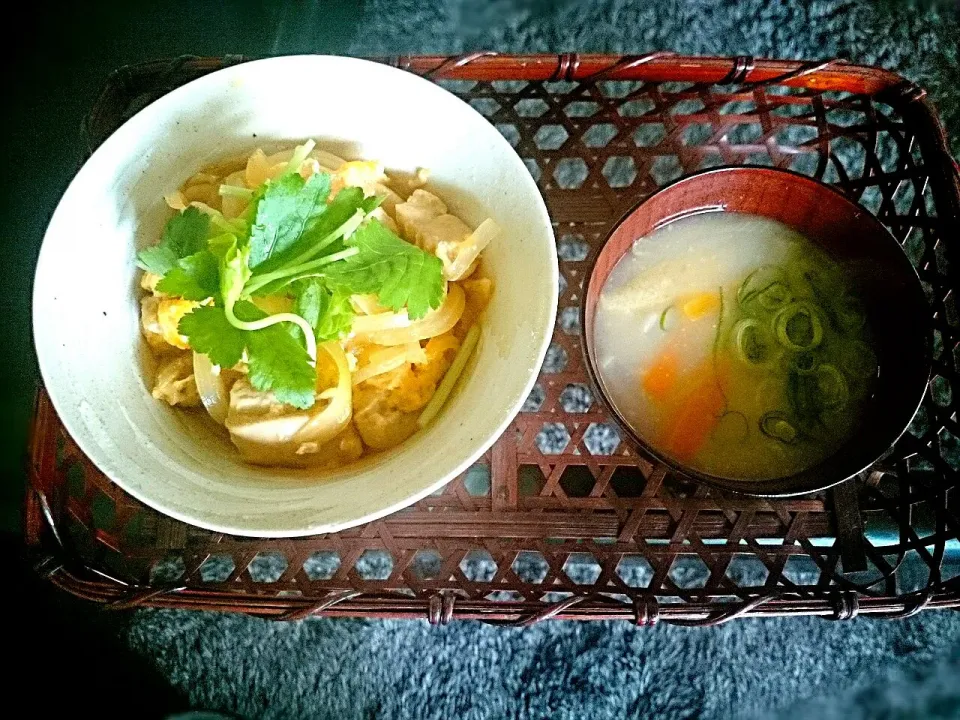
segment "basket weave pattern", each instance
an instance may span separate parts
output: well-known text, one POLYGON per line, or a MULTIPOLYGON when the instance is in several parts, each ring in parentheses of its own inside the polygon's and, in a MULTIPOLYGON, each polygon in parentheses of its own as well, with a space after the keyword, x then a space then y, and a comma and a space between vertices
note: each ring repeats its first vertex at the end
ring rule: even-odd
MULTIPOLYGON (((680 58, 661 53, 628 58, 582 55, 511 57, 480 53, 458 58, 395 58, 384 61, 429 77, 462 97, 495 124, 527 163, 551 209, 561 259, 560 302, 554 339, 538 383, 514 424, 479 463, 435 495, 380 521, 332 535, 288 540, 237 539, 184 525, 142 506, 104 478, 64 433, 45 394, 39 393, 33 436, 26 539, 52 580, 81 596, 123 607, 139 604, 231 610, 289 619, 313 614, 427 618, 436 623, 463 616, 522 625, 550 617, 631 619, 638 623, 712 624, 748 614, 816 614, 841 619, 863 612, 898 618, 926 607, 960 607, 960 587, 944 563, 946 547, 960 538, 956 504, 948 502, 960 469, 960 431, 956 419, 960 330, 954 296, 960 185, 935 114, 919 89, 888 72, 838 63, 756 62, 749 58, 680 58), (706 167, 746 163, 792 169, 831 182, 879 217, 901 241, 925 284, 934 320, 934 379, 916 421, 879 464, 855 481, 818 496, 772 501, 728 495, 680 480, 628 445, 594 397, 585 373, 579 336, 580 289, 600 245, 616 220, 660 185, 706 167)), ((182 58, 124 69, 113 77, 85 126, 92 148, 136 109, 174 87, 237 59, 182 58)))

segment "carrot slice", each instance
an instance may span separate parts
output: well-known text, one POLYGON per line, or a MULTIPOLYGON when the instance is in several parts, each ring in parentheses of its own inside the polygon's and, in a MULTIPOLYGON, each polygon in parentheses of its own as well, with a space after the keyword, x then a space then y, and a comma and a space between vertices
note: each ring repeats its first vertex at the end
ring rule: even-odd
POLYGON ((671 394, 676 382, 678 371, 678 358, 672 347, 669 347, 658 355, 654 362, 642 375, 642 389, 655 400, 663 401, 671 394))
POLYGON ((701 449, 716 426, 725 406, 725 398, 719 380, 724 373, 724 367, 715 368, 712 361, 704 364, 691 374, 692 387, 667 422, 662 444, 663 448, 677 459, 685 461, 693 458, 701 449))
POLYGON ((697 320, 710 313, 720 308, 720 298, 718 294, 714 293, 701 293, 688 299, 683 303, 682 308, 684 315, 691 320, 697 320))

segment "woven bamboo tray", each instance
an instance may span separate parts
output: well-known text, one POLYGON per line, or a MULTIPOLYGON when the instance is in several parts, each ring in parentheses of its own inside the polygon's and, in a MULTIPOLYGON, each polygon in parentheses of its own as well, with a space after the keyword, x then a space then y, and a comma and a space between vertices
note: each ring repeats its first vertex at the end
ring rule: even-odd
MULTIPOLYGON (((120 608, 138 605, 235 611, 287 620, 310 615, 423 618, 439 624, 455 617, 523 625, 550 617, 707 625, 746 615, 810 614, 842 620, 864 612, 893 619, 927 608, 960 607, 960 571, 953 559, 960 535, 957 507, 960 435, 957 423, 960 323, 955 302, 960 185, 938 118, 922 90, 889 72, 835 61, 806 63, 730 58, 690 58, 661 53, 630 57, 596 55, 516 56, 478 53, 460 57, 406 57, 381 60, 430 78, 462 97, 494 123, 523 157, 548 202, 561 256, 560 307, 551 349, 535 390, 512 426, 480 462, 442 491, 380 521, 339 533, 311 538, 270 540, 235 538, 188 526, 147 509, 104 478, 66 435, 43 391, 39 391, 33 429, 25 535, 41 573, 76 595, 120 608), (582 282, 603 239, 617 217, 664 183, 700 168, 745 162, 789 168, 829 181, 880 217, 903 244, 927 289, 934 326, 934 379, 912 428, 874 468, 828 494, 774 501, 731 496, 681 481, 625 443, 591 393, 581 356, 578 309, 582 282)), ((113 75, 84 126, 91 150, 137 109, 183 83, 243 58, 186 58, 124 68, 113 75)))

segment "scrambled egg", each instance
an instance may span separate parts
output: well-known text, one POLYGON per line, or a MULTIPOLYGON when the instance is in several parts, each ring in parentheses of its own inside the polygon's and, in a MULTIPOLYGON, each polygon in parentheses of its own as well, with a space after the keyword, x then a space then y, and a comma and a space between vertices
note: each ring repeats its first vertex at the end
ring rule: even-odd
POLYGON ((161 354, 175 349, 163 337, 163 329, 160 325, 158 317, 158 310, 160 298, 152 295, 148 295, 141 299, 141 325, 143 334, 150 348, 156 352, 161 354))
POLYGON ((188 353, 178 353, 177 355, 165 360, 160 364, 152 393, 154 398, 165 401, 173 406, 198 407, 201 403, 194 377, 192 355, 188 353))
POLYGON ((181 319, 202 303, 176 298, 160 298, 156 311, 158 323, 163 340, 173 346, 182 349, 189 349, 190 347, 186 338, 179 334, 178 325, 181 319))
POLYGON ((467 280, 461 283, 465 296, 465 306, 463 314, 452 332, 460 339, 464 337, 471 326, 475 324, 491 299, 493 291, 493 284, 490 278, 480 278, 472 280, 467 280))
POLYGON ((140 281, 140 287, 156 295, 163 295, 163 293, 159 293, 156 289, 157 284, 163 278, 160 275, 149 272, 144 272, 140 281))

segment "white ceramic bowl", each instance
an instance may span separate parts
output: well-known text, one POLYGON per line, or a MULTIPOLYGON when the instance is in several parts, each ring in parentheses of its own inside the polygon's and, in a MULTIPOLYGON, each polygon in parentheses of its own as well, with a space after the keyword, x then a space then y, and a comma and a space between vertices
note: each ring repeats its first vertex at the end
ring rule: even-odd
POLYGON ((35 341, 42 375, 59 416, 80 447, 106 475, 137 499, 175 518, 216 531, 249 536, 294 536, 330 532, 377 519, 436 491, 476 461, 506 428, 532 387, 550 339, 556 313, 558 264, 550 221, 538 189, 514 150, 482 116, 447 91, 412 74, 363 60, 321 56, 291 56, 251 62, 215 72, 171 92, 130 119, 93 154, 67 189, 49 224, 38 260, 33 301, 35 341), (483 323, 480 344, 456 392, 435 422, 378 460, 330 473, 257 468, 243 464, 228 439, 201 413, 180 412, 151 397, 148 386, 150 359, 140 335, 135 251, 156 241, 169 213, 162 198, 205 164, 264 146, 290 145, 310 137, 343 157, 381 159, 390 170, 432 169, 430 185, 471 225, 492 216, 505 232, 484 254, 496 291, 483 323))

